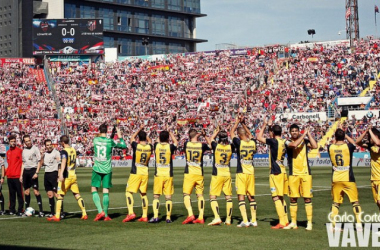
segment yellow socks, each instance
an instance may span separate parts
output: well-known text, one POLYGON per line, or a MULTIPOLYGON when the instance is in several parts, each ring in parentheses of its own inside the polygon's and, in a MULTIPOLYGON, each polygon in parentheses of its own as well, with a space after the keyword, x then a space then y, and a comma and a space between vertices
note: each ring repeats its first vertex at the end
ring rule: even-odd
POLYGON ((198 219, 203 219, 204 215, 204 211, 205 201, 203 196, 199 197, 198 198, 198 204, 199 214, 198 219))
POLYGON ((83 217, 84 216, 87 215, 85 208, 85 206, 83 198, 82 198, 80 195, 77 199, 78 204, 82 212, 83 217))
POLYGON ((292 203, 291 201, 290 206, 291 222, 292 223, 296 225, 297 223, 297 212, 298 208, 297 203, 292 203))
POLYGON ((147 195, 141 195, 142 205, 142 216, 143 218, 147 218, 148 214, 148 200, 147 195))
POLYGON ((154 218, 158 218, 159 210, 159 201, 158 199, 154 199, 153 202, 152 207, 153 205, 154 218))
POLYGON ((129 192, 126 192, 126 198, 128 211, 128 215, 130 215, 134 214, 133 207, 134 203, 133 194, 129 192))
POLYGON ((232 199, 227 199, 226 206, 226 211, 227 215, 226 217, 226 221, 231 221, 232 215, 233 204, 232 199))
POLYGON ((245 201, 239 201, 239 209, 241 213, 242 219, 244 223, 248 223, 247 211, 246 210, 246 205, 245 201))
POLYGON ((310 203, 305 203, 305 209, 308 223, 312 223, 312 219, 313 211, 312 212, 313 207, 311 201, 310 203))
POLYGON ((360 204, 353 204, 353 209, 356 219, 357 223, 361 223, 361 210, 362 212, 360 204))
POLYGON ((172 208, 173 204, 172 206, 172 202, 171 200, 167 200, 166 203, 166 208, 167 214, 166 218, 168 221, 168 219, 170 220, 171 218, 172 208))
POLYGON ((286 225, 284 221, 284 208, 282 203, 281 200, 277 199, 279 200, 274 201, 276 210, 279 218, 279 224, 283 225, 284 226, 286 225))
POLYGON ((335 219, 335 216, 338 215, 339 211, 339 206, 338 206, 334 204, 333 203, 331 210, 330 220, 332 223, 332 224, 334 228, 336 223, 335 219))
POLYGON ((212 210, 214 214, 215 219, 220 219, 219 213, 219 209, 218 202, 216 200, 212 199, 213 200, 210 200, 212 210))
POLYGON ((188 216, 193 216, 193 212, 191 204, 191 199, 189 195, 185 195, 184 198, 184 204, 188 212, 188 216))
POLYGON ((282 202, 284 209, 284 223, 287 224, 289 223, 287 209, 288 211, 287 206, 287 204, 285 200, 282 200, 282 202))
POLYGON ((256 222, 257 219, 256 218, 257 205, 256 201, 253 201, 251 202, 250 203, 251 218, 251 222, 256 222))

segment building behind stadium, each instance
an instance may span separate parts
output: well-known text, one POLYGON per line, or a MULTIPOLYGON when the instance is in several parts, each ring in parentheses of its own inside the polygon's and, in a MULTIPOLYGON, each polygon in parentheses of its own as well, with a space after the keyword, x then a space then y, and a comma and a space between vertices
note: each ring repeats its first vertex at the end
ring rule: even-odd
POLYGON ((117 48, 117 56, 130 56, 150 54, 161 54, 195 52, 197 43, 208 41, 196 38, 196 18, 207 16, 201 13, 200 0, 41 0, 27 0, 0 0, 0 57, 33 57, 32 34, 32 19, 92 18, 103 19, 104 35, 104 48, 117 48), (148 42, 148 46, 142 45, 146 38, 148 42))

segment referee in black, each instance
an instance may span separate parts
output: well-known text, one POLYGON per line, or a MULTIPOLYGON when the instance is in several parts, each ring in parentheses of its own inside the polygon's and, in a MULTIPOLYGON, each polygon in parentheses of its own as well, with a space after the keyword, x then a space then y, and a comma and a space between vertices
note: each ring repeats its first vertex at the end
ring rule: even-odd
POLYGON ((41 166, 45 166, 45 170, 44 181, 45 190, 49 199, 49 204, 51 212, 50 214, 46 215, 46 217, 51 217, 55 215, 55 198, 57 197, 58 177, 58 171, 61 160, 60 152, 53 148, 52 142, 50 139, 46 139, 44 143, 45 145, 45 151, 41 160, 41 166))
POLYGON ((29 207, 30 203, 30 188, 33 187, 34 193, 37 200, 37 203, 39 207, 39 217, 44 217, 43 209, 42 204, 42 199, 39 190, 38 180, 38 176, 41 166, 41 157, 39 149, 33 145, 31 139, 29 135, 24 135, 23 140, 25 146, 22 153, 22 163, 23 161, 20 180, 23 184, 25 197, 25 208, 29 207))

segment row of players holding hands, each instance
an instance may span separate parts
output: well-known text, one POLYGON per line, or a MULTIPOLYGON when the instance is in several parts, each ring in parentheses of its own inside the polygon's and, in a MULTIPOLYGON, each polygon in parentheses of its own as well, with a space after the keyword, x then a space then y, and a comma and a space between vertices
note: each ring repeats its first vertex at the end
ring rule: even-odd
MULTIPOLYGON (((204 184, 202 159, 205 151, 213 149, 213 165, 210 189, 210 202, 215 219, 208 225, 218 225, 222 223, 216 198, 223 192, 226 199, 226 225, 231 225, 232 207, 232 184, 230 172, 230 162, 232 153, 236 151, 238 158, 236 177, 236 186, 242 220, 238 227, 257 226, 256 215, 257 205, 255 199, 255 189, 253 156, 256 151, 256 143, 244 122, 244 117, 239 117, 230 132, 232 143, 229 142, 227 132, 216 129, 211 137, 207 137, 193 129, 189 130, 189 141, 185 143, 186 166, 183 187, 184 203, 189 215, 183 223, 204 223, 205 200, 203 196, 204 184), (190 195, 194 189, 197 195, 199 214, 197 219, 194 215, 191 204, 190 195), (245 197, 247 197, 251 214, 251 221, 247 215, 245 197), (207 144, 198 141, 199 136, 204 136, 207 144)), ((297 199, 302 196, 305 202, 305 208, 308 222, 306 229, 312 231, 312 178, 307 156, 307 150, 317 148, 317 144, 307 129, 301 136, 299 126, 293 124, 290 128, 291 140, 282 139, 282 128, 269 122, 269 139, 263 136, 267 125, 265 121, 256 139, 270 147, 270 172, 269 179, 272 196, 280 222, 272 229, 297 229, 297 199), (290 204, 291 224, 288 220, 287 205, 283 195, 290 196, 290 204), (285 152, 288 156, 289 179, 284 164, 285 152)), ((151 153, 155 154, 154 200, 152 205, 154 214, 149 223, 158 223, 159 203, 160 194, 166 196, 166 222, 171 223, 173 184, 173 167, 172 156, 177 147, 177 140, 173 134, 165 130, 159 134, 159 141, 151 146, 151 140, 143 130, 143 126, 131 136, 131 145, 133 149, 132 167, 126 190, 128 213, 123 223, 137 219, 133 209, 134 201, 133 194, 139 192, 142 200, 142 216, 139 221, 148 222, 148 200, 147 196, 148 166, 151 153), (169 144, 169 136, 173 143, 169 144)), ((42 164, 46 165, 67 166, 53 172, 58 178, 57 191, 54 192, 54 178, 47 177, 50 173, 45 171, 45 188, 48 193, 52 214, 54 210, 54 196, 55 192, 57 200, 54 216, 49 216, 48 221, 59 221, 64 197, 68 190, 72 191, 82 210, 82 219, 88 219, 83 200, 80 196, 75 173, 76 152, 69 144, 69 137, 62 136, 60 142, 63 148, 60 154, 53 149, 49 140, 45 141, 46 151, 41 161, 38 162, 35 172, 27 174, 32 177, 32 182, 38 182, 38 172, 42 164), (51 191, 47 185, 50 179, 52 183, 51 191)), ((336 215, 343 200, 343 193, 347 194, 354 207, 354 211, 359 223, 361 210, 357 197, 357 191, 351 164, 355 142, 340 128, 335 133, 336 142, 329 147, 329 151, 333 166, 333 183, 332 190, 334 203, 332 207, 332 215, 336 215), (346 138, 349 142, 345 143, 346 138)), ((98 211, 95 221, 112 219, 108 216, 109 190, 112 186, 112 178, 111 155, 113 147, 127 148, 118 128, 119 143, 115 143, 112 139, 106 138, 107 127, 104 123, 99 128, 100 135, 94 139, 94 164, 91 183, 93 200, 98 211), (98 189, 103 186, 103 202, 100 201, 98 189)), ((372 153, 380 144, 378 130, 369 128, 363 135, 358 138, 356 144, 364 146, 362 142, 365 134, 371 135, 367 146, 372 153)), ((380 176, 380 161, 374 157, 375 163, 380 176)), ((379 193, 377 187, 373 187, 374 195, 379 193)), ((28 149, 28 138, 24 138, 24 142, 28 149)), ((380 207, 380 198, 375 199, 380 207)), ((37 188, 32 185, 36 195, 37 188)))

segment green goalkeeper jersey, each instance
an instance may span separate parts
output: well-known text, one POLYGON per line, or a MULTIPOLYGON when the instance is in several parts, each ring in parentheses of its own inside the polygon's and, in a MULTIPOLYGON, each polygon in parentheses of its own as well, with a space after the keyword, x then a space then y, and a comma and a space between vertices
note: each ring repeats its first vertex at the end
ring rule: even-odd
POLYGON ((117 148, 125 148, 127 147, 124 140, 121 137, 119 143, 115 143, 114 140, 106 137, 97 137, 93 139, 94 149, 94 163, 93 170, 98 173, 107 174, 112 172, 112 167, 111 163, 112 155, 112 148, 116 147, 117 148))

